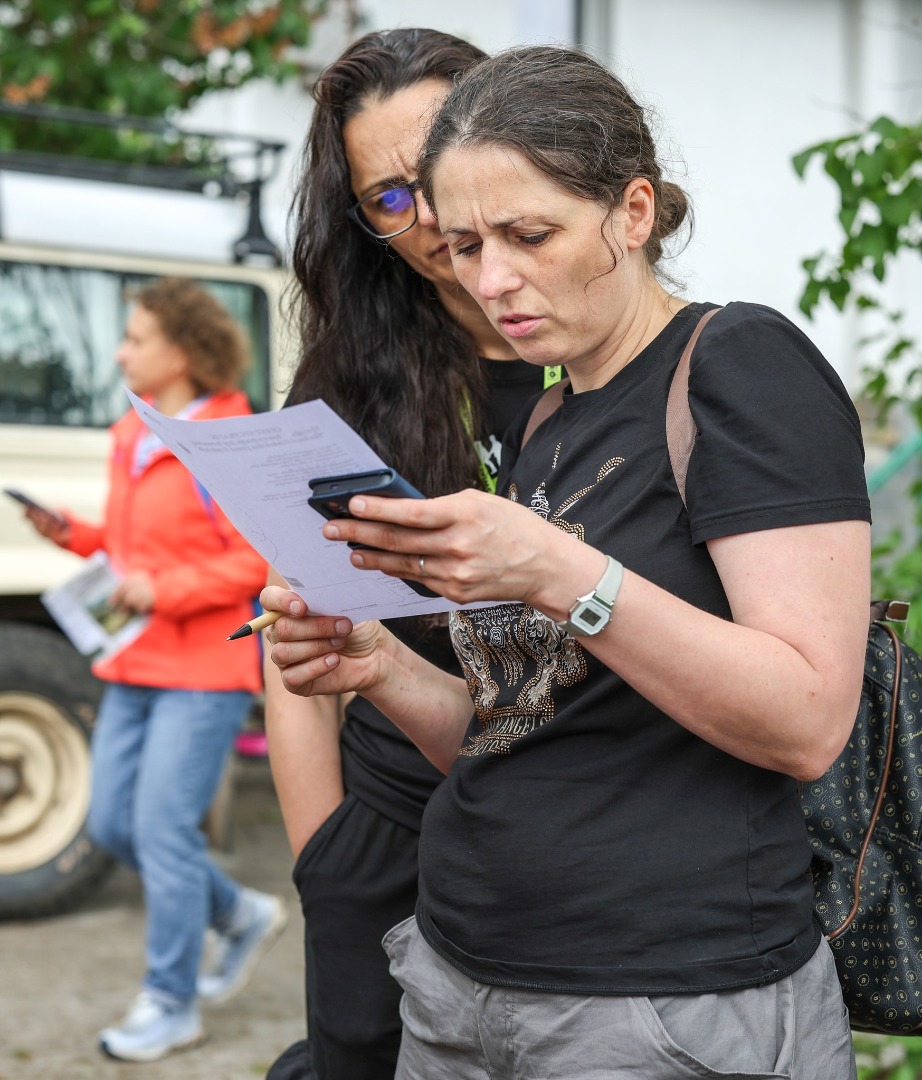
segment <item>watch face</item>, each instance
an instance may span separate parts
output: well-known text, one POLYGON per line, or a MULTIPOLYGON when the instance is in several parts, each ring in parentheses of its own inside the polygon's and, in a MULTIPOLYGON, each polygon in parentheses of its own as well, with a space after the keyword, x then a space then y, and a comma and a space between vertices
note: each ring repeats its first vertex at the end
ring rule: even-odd
POLYGON ((594 628, 602 622, 605 617, 603 613, 594 608, 588 606, 579 613, 579 620, 589 628, 594 628))
POLYGON ((566 626, 570 633, 592 635, 603 629, 610 620, 611 608, 602 601, 593 596, 582 601, 580 605, 572 611, 566 626))

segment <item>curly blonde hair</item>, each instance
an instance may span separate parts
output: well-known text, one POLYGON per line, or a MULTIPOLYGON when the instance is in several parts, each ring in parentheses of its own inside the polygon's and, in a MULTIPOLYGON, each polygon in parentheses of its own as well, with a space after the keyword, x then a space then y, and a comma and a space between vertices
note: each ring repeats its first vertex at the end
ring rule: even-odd
POLYGON ((128 298, 155 316, 164 335, 185 354, 189 367, 189 377, 200 392, 229 390, 237 387, 251 362, 250 343, 244 330, 227 309, 207 290, 192 280, 176 277, 166 277, 131 291, 128 298))

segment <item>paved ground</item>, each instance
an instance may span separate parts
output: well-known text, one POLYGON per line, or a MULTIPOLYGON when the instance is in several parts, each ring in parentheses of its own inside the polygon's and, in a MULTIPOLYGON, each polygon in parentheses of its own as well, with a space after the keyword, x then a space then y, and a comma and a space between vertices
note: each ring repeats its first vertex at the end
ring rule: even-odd
POLYGON ((135 993, 143 971, 142 950, 143 912, 137 878, 125 869, 116 872, 93 899, 71 914, 41 921, 0 923, 0 1080, 261 1080, 275 1055, 303 1032, 303 990, 300 910, 290 876, 291 861, 265 760, 246 760, 240 762, 233 816, 233 851, 223 862, 241 882, 281 894, 289 903, 291 917, 286 932, 263 961, 247 990, 236 1001, 204 1011, 207 1040, 202 1046, 147 1065, 113 1062, 96 1049, 95 1032, 119 1018, 135 993))

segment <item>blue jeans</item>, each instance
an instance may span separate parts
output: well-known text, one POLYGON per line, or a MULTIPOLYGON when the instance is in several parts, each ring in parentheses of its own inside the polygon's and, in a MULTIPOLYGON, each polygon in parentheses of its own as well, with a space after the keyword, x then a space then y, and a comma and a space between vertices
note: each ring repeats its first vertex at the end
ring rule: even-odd
POLYGON ((209 858, 201 823, 218 787, 226 760, 252 700, 247 692, 192 691, 109 684, 104 694, 92 740, 93 787, 87 827, 95 842, 138 871, 143 885, 147 917, 145 988, 170 1001, 185 1002, 194 998, 206 927, 227 920, 239 899, 240 886, 225 875, 209 858))

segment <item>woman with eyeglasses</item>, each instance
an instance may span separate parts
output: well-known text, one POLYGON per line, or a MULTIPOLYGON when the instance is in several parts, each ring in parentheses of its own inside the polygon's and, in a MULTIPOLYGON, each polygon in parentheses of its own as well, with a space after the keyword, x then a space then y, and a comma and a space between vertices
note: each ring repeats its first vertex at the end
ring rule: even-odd
POLYGON ((536 367, 564 363, 571 383, 559 406, 503 464, 497 496, 472 489, 429 500, 352 497, 348 517, 324 524, 327 539, 363 545, 349 554, 354 566, 417 579, 466 608, 451 613, 450 626, 464 679, 429 666, 378 623, 311 615, 295 593, 268 588, 260 599, 283 614, 268 635, 287 687, 302 694, 355 690, 389 715, 447 775, 427 806, 420 842, 419 905, 385 940, 392 972, 404 988, 398 1080, 481 1080, 492 1077, 694 1080, 723 1077, 855 1080, 855 1057, 831 950, 814 915, 810 854, 796 782, 820 776, 839 755, 852 729, 861 689, 868 617, 870 520, 859 419, 842 382, 810 341, 783 314, 758 304, 690 302, 668 287, 659 264, 666 244, 688 217, 687 197, 662 172, 643 110, 617 78, 580 51, 530 46, 487 58, 459 79, 432 125, 418 169, 460 279, 508 341, 536 367), (678 388, 697 429, 684 465, 667 430, 672 379, 705 316, 710 316, 692 350, 687 389, 678 388))
MULTIPOLYGON (((293 213, 296 232, 293 263, 299 286, 294 298, 302 336, 301 356, 288 403, 322 397, 417 488, 432 496, 475 486, 492 489, 498 471, 503 433, 520 409, 545 386, 544 373, 521 360, 455 278, 448 249, 416 183, 416 158, 429 121, 456 77, 485 55, 467 42, 434 30, 410 29, 367 34, 352 45, 320 75, 313 91, 316 102, 293 213)), ((418 836, 424 807, 442 776, 392 723, 365 700, 305 699, 286 693, 274 663, 267 665, 266 717, 272 769, 296 866, 294 876, 304 910, 309 1039, 289 1047, 268 1072, 271 1079, 319 1077, 323 1080, 391 1080, 400 1043, 399 985, 389 976, 381 939, 390 927, 413 913, 416 901, 418 836)), ((431 617, 390 622, 391 631, 437 666, 461 674, 447 635, 447 621, 431 617)))

